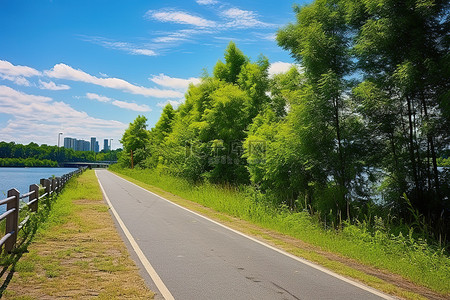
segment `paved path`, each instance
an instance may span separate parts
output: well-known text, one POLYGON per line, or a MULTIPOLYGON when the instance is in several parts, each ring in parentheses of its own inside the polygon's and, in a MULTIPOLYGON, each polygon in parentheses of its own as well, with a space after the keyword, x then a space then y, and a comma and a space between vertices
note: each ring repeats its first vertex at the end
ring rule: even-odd
POLYGON ((96 173, 100 183, 118 221, 159 290, 166 299, 194 300, 233 299, 258 300, 271 299, 380 299, 388 297, 376 291, 342 278, 312 264, 306 264, 299 259, 254 240, 178 206, 127 181, 105 170, 97 170, 96 173))

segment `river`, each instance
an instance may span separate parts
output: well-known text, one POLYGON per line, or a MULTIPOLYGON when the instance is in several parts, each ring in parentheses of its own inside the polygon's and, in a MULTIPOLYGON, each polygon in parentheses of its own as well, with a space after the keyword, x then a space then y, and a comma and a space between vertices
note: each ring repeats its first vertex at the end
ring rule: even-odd
MULTIPOLYGON (((9 189, 16 188, 21 194, 29 191, 29 186, 32 184, 39 184, 41 178, 49 178, 53 175, 57 177, 68 173, 77 169, 73 168, 16 168, 0 167, 0 200, 7 198, 7 192, 9 189)), ((5 204, 0 207, 0 213, 5 212, 5 204)))

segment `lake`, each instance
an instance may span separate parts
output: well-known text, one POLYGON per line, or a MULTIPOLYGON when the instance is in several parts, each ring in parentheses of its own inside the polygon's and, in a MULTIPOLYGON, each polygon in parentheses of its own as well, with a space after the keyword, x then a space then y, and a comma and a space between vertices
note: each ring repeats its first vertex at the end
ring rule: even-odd
MULTIPOLYGON (((53 175, 57 177, 61 176, 70 172, 76 170, 76 168, 14 168, 0 167, 0 200, 7 198, 7 192, 9 189, 16 188, 21 194, 29 192, 29 186, 32 184, 39 184, 41 178, 48 178, 53 175)), ((0 213, 4 212, 6 204, 5 205, 0 206, 0 213)))

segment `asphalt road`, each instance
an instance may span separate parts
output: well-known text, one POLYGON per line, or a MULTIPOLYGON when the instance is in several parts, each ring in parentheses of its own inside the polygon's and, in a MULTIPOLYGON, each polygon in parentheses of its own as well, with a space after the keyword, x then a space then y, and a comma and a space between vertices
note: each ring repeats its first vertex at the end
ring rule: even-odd
POLYGON ((374 290, 345 279, 312 264, 303 262, 290 255, 263 244, 176 205, 129 182, 105 170, 97 170, 96 173, 105 194, 105 199, 109 202, 118 221, 137 254, 143 264, 165 299, 195 300, 206 299, 253 299, 257 300, 270 299, 387 299, 390 298, 374 290))

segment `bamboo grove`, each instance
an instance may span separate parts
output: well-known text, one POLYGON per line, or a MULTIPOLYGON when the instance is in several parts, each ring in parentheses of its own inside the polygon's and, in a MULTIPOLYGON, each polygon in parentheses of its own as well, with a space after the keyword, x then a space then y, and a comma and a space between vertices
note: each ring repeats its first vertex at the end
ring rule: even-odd
POLYGON ((211 75, 205 72, 199 85, 190 85, 184 101, 176 110, 169 104, 165 107, 159 120, 151 130, 146 129, 146 118, 140 115, 129 127, 122 138, 125 154, 120 158, 121 165, 155 169, 196 182, 207 182, 251 187, 256 193, 255 199, 294 210, 306 209, 335 224, 343 220, 360 220, 369 214, 395 217, 397 224, 415 223, 431 237, 448 239, 450 216, 450 169, 438 165, 450 154, 450 67, 449 2, 436 0, 317 0, 310 4, 294 8, 296 20, 277 31, 277 41, 280 47, 290 52, 298 64, 285 73, 269 76, 269 61, 263 55, 253 62, 231 42, 225 51, 224 59, 217 62, 211 75))

